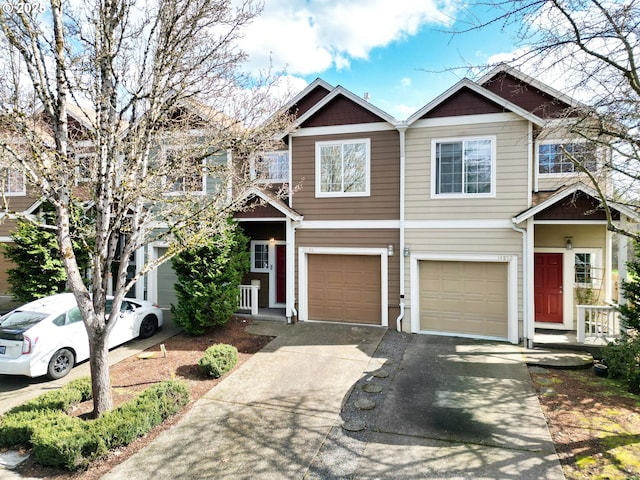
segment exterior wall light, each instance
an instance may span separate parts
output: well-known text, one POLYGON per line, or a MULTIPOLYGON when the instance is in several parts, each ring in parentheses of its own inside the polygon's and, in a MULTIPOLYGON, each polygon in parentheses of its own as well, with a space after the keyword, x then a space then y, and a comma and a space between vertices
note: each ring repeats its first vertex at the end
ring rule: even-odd
POLYGON ((572 250, 573 248, 572 237, 565 237, 565 246, 566 250, 572 250))
POLYGON ((394 254, 394 246, 393 244, 389 244, 387 248, 388 254, 388 256, 393 256, 394 254))
POLYGON ((410 249, 407 245, 405 248, 404 246, 403 255, 405 257, 409 257, 410 255, 410 249))

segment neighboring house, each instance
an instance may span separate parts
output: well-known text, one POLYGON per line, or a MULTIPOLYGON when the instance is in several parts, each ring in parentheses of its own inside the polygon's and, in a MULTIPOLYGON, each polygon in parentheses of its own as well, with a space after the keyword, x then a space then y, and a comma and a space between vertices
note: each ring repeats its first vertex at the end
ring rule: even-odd
MULTIPOLYGON (((2 206, 0 216, 0 243, 11 244, 12 240, 11 236, 16 227, 16 215, 29 216, 37 216, 42 204, 41 196, 27 181, 25 173, 20 166, 12 163, 6 158, 0 158, 0 188, 2 192, 2 206)), ((91 112, 69 104, 68 111, 69 135, 74 156, 78 162, 75 186, 79 192, 82 188, 82 172, 83 164, 82 159, 88 154, 87 150, 90 144, 88 140, 92 127, 90 118, 91 112)), ((0 251, 0 296, 9 295, 9 286, 7 270, 14 266, 0 251)), ((37 122, 40 126, 38 133, 46 141, 49 136, 46 120, 40 118, 40 111, 36 115, 37 122)))
MULTIPOLYGON (((563 117, 579 104, 563 94, 509 67, 499 67, 476 82, 465 78, 404 121, 398 121, 347 90, 316 80, 290 102, 289 109, 297 118, 295 131, 284 139, 282 151, 265 154, 255 165, 256 171, 266 171, 265 181, 291 186, 288 197, 276 199, 268 189, 250 192, 247 200, 259 202, 257 208, 235 215, 251 240, 252 270, 243 283, 260 283, 260 308, 283 308, 288 320, 361 323, 395 327, 399 312, 403 331, 532 343, 535 328, 575 330, 576 304, 589 302, 602 304, 612 300, 612 239, 594 190, 563 153, 570 150, 591 171, 598 172, 606 151, 588 151, 584 142, 568 140, 563 132, 563 117)), ((639 221, 636 211, 612 203, 615 221, 639 221)), ((601 177, 602 189, 611 190, 607 177, 601 177)))

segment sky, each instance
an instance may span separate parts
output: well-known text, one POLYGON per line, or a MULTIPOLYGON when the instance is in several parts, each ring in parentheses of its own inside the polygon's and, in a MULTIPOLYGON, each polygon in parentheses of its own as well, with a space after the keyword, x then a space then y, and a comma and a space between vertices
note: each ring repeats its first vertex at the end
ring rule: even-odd
POLYGON ((405 119, 466 76, 473 78, 469 65, 483 65, 498 58, 508 58, 515 49, 512 32, 497 25, 466 33, 452 34, 469 26, 465 19, 471 16, 487 18, 488 12, 466 7, 460 0, 264 0, 264 11, 247 29, 241 46, 249 55, 249 67, 255 70, 268 68, 270 61, 276 70, 285 69, 292 89, 296 93, 318 77, 335 86, 339 85, 362 97, 368 94, 371 103, 400 120, 405 119))

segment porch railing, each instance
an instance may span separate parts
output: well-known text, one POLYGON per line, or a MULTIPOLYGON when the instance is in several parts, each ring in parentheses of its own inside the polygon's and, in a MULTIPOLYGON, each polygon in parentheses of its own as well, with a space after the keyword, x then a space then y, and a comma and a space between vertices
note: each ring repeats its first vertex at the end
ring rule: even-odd
POLYGON ((261 286, 255 285, 240 285, 240 292, 239 305, 238 309, 244 311, 250 311, 252 315, 258 315, 258 292, 261 286))
POLYGON ((606 341, 610 341, 620 336, 622 332, 618 314, 614 306, 582 305, 578 305, 577 343, 584 343, 588 339, 601 339, 606 341))

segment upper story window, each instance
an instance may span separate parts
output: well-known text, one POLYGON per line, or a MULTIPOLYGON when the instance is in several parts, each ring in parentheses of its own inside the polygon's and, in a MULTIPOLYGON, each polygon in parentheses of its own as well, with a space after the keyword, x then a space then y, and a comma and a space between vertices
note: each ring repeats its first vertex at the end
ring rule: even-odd
POLYGON ((289 177, 289 153, 286 149, 282 151, 269 152, 261 155, 255 160, 255 177, 260 181, 272 183, 287 182, 289 177))
POLYGON ((9 167, 0 167, 0 183, 1 181, 3 195, 8 196, 22 196, 26 195, 26 182, 25 175, 22 169, 9 167))
POLYGON ((432 191, 434 196, 495 196, 495 137, 484 137, 482 138, 450 139, 432 140, 432 191))
POLYGON ((580 168, 572 160, 576 160, 590 171, 596 170, 596 156, 593 146, 585 142, 573 143, 545 142, 538 145, 538 170, 540 174, 562 174, 579 172, 580 168))
POLYGON ((76 184, 90 182, 92 178, 92 174, 91 171, 94 154, 92 153, 74 153, 74 158, 76 165, 76 184))
POLYGON ((370 196, 370 139, 359 139, 357 140, 333 141, 316 142, 316 197, 370 196))
POLYGON ((198 194, 205 193, 205 188, 204 161, 193 157, 189 153, 178 147, 166 147, 164 162, 165 160, 164 170, 167 172, 164 177, 163 181, 166 194, 171 195, 186 193, 198 194))

